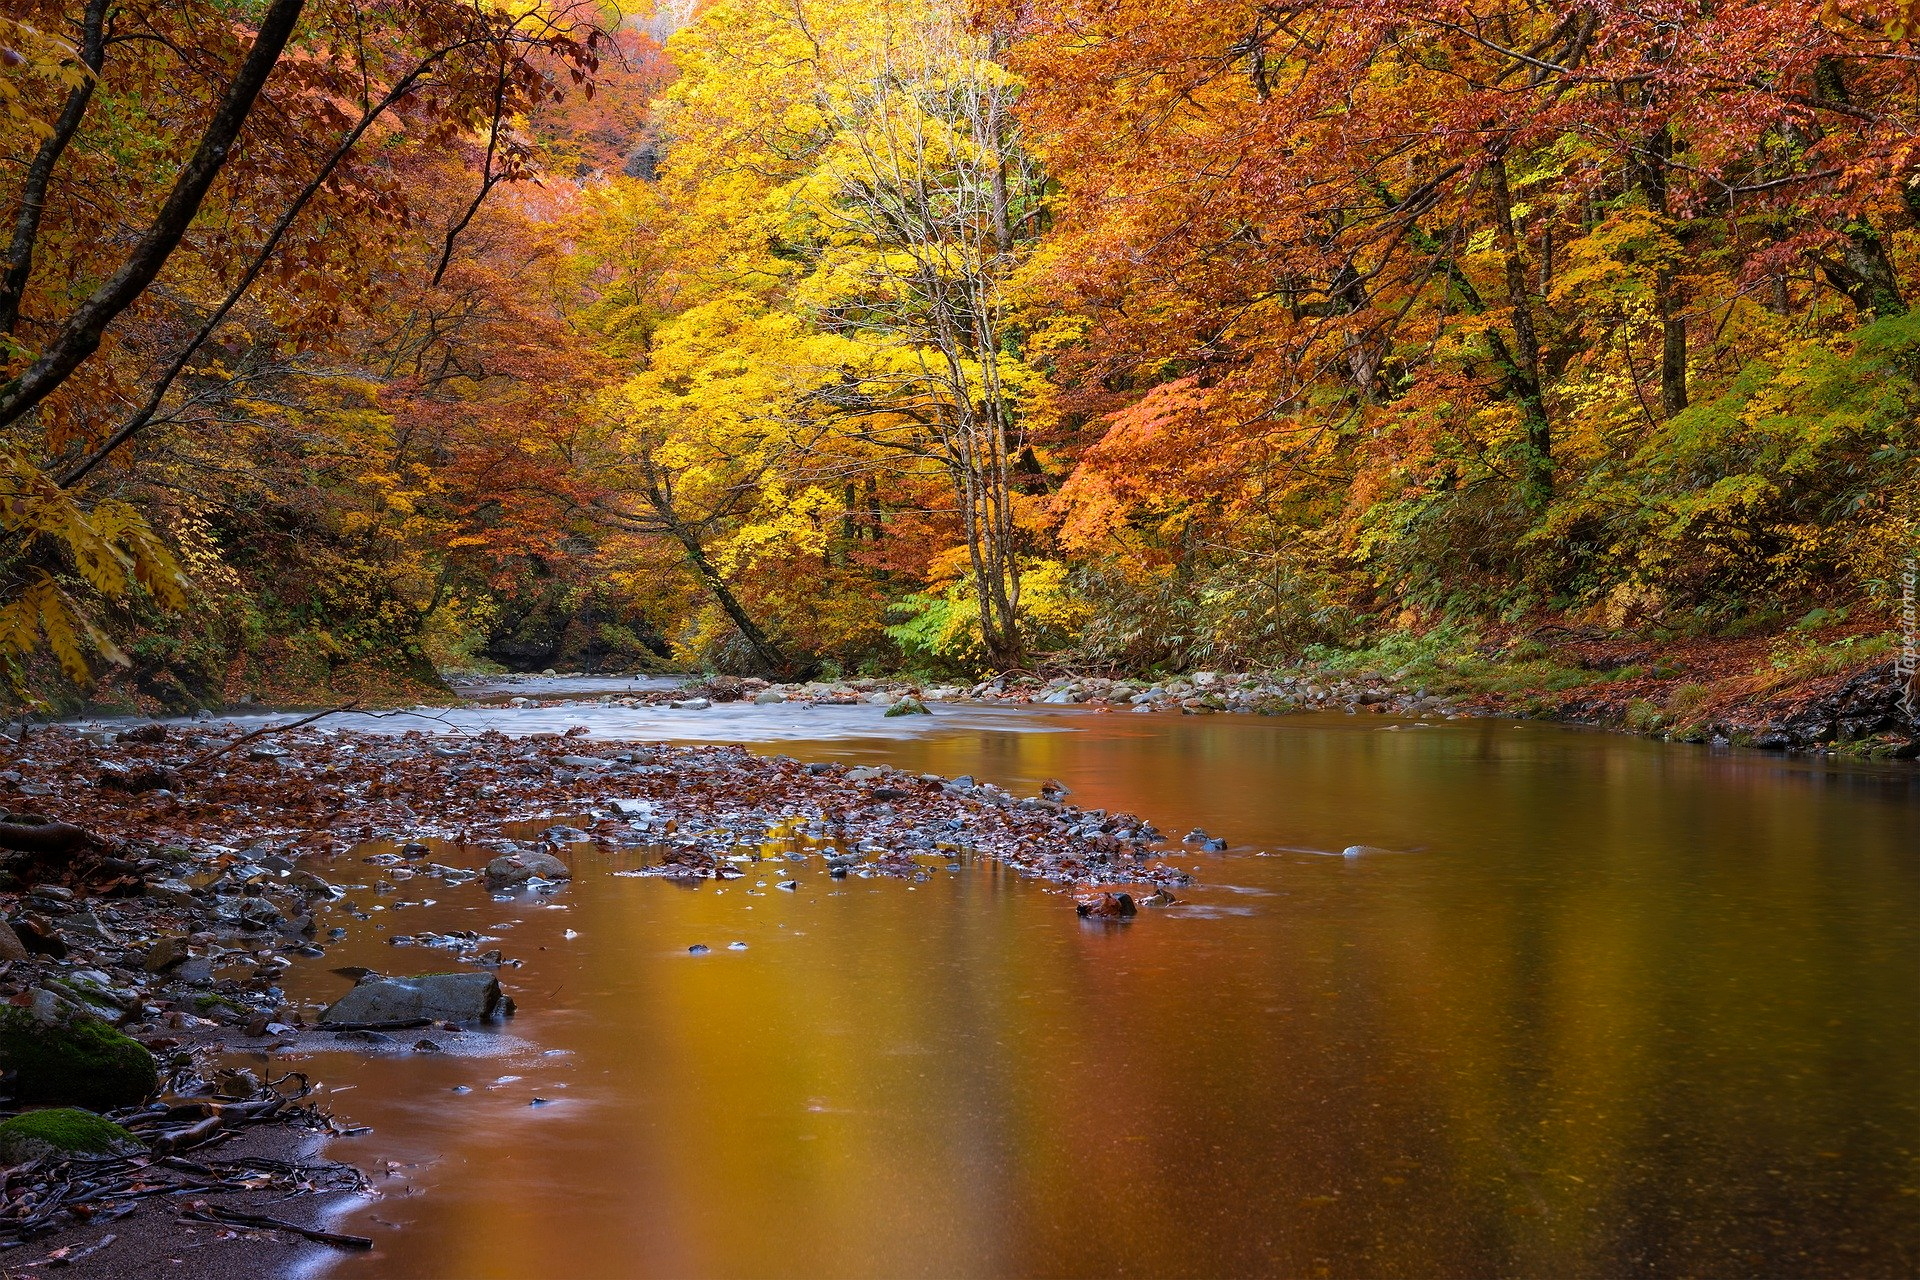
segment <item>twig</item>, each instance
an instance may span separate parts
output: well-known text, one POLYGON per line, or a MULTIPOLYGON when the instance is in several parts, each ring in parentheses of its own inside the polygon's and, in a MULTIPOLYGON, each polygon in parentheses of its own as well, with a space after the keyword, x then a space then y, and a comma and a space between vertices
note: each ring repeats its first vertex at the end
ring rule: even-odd
POLYGON ((250 732, 231 742, 209 750, 182 765, 182 770, 195 768, 262 736, 288 731, 314 722, 326 716, 355 709, 359 704, 357 700, 318 712, 298 720, 282 724, 265 726, 250 732))
POLYGON ((186 1211, 182 1217, 192 1220, 279 1230, 295 1233, 313 1241, 356 1250, 371 1249, 374 1243, 371 1238, 309 1228, 270 1216, 240 1212, 209 1204, 202 1207, 186 1211))
POLYGON ((58 1250, 39 1263, 29 1263, 28 1266, 62 1267, 83 1261, 114 1243, 117 1238, 117 1234, 109 1233, 91 1245, 75 1250, 70 1247, 58 1250))

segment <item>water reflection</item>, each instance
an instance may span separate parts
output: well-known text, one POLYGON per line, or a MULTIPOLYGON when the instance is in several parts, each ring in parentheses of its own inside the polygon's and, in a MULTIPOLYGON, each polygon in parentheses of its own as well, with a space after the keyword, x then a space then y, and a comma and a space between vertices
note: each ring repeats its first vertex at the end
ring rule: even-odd
MULTIPOLYGON (((337 1146, 350 1159, 401 1161, 389 1196, 354 1219, 381 1247, 336 1265, 337 1276, 1326 1274, 1331 1275, 1914 1274, 1920 1261, 1920 937, 1920 810, 1908 770, 1842 770, 1539 727, 1466 722, 1388 731, 1375 719, 1079 716, 1070 734, 964 730, 782 746, 807 758, 881 760, 1027 788, 1058 777, 1083 805, 1136 809, 1170 831, 1197 825, 1273 856, 1186 854, 1211 887, 1127 927, 1079 922, 1062 897, 974 866, 915 885, 803 875, 800 893, 752 892, 755 879, 689 889, 584 865, 573 889, 548 903, 494 904, 477 889, 440 893, 436 907, 388 913, 388 932, 481 927, 527 965, 503 975, 521 1003, 511 1046, 492 1059, 318 1057, 344 1111, 377 1131, 337 1146), (1357 843, 1406 852, 1354 859, 1314 856, 1357 843)), ((432 969, 435 957, 387 947, 374 931, 293 976, 296 995, 332 995, 331 964, 432 969)))

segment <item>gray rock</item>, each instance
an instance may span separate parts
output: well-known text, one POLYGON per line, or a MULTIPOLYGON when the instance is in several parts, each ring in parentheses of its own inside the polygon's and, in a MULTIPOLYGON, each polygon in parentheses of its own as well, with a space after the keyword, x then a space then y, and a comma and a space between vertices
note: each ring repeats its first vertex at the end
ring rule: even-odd
POLYGON ((180 964, 174 976, 180 982, 191 985, 203 985, 211 983, 213 975, 212 961, 205 958, 191 958, 180 964))
POLYGON ((914 715, 929 715, 930 711, 925 704, 918 699, 909 695, 901 698, 888 707, 885 713, 887 717, 914 715))
POLYGON ((497 857, 487 864, 485 872, 489 886, 496 890, 518 887, 537 877, 548 880, 571 880, 571 873, 566 863, 554 855, 539 851, 522 849, 497 857))
POLYGON ((713 705, 709 699, 701 697, 695 697, 673 701, 669 704, 673 709, 686 710, 703 710, 708 709, 713 705))
POLYGON ((788 700, 785 694, 776 689, 768 689, 756 694, 753 699, 755 705, 766 705, 783 704, 788 700))
POLYGON ((428 974, 404 978, 369 976, 322 1013, 322 1024, 384 1024, 424 1020, 468 1023, 488 1020, 500 1010, 503 997, 498 980, 488 971, 428 974))
POLYGON ((172 906, 196 906, 197 900, 194 896, 192 886, 180 879, 168 879, 149 884, 147 888, 148 896, 172 906))
POLYGON ((149 973, 159 973, 185 962, 190 956, 187 938, 176 936, 161 936, 148 950, 143 961, 143 966, 149 973))

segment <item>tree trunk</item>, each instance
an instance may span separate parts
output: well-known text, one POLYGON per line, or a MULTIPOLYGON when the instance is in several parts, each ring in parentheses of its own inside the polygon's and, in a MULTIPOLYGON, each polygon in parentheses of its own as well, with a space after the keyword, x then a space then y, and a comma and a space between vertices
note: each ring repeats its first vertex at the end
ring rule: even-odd
POLYGON ((799 669, 766 634, 750 616, 706 554, 696 535, 681 521, 655 503, 656 510, 685 551, 688 563, 702 584, 724 611, 770 674, 787 677, 799 674, 799 669))
POLYGON ((11 335, 18 325, 20 307, 32 273, 34 253, 53 171, 82 123, 97 84, 104 57, 104 25, 109 0, 89 0, 83 15, 80 59, 89 74, 71 90, 51 134, 43 141, 26 173, 4 276, 0 276, 0 335, 11 335))
POLYGON ((23 374, 0 390, 0 426, 14 422, 56 389, 100 347, 106 327, 146 291, 176 249, 232 151, 239 134, 302 13, 305 0, 273 0, 260 21, 253 44, 168 197, 124 264, 75 309, 43 352, 23 374))
POLYGON ((1540 367, 1540 349, 1527 282, 1527 261, 1513 219, 1511 194, 1503 157, 1495 156, 1488 167, 1492 187, 1497 236, 1502 253, 1505 282, 1510 305, 1514 344, 1508 363, 1508 392, 1522 412, 1524 427, 1525 472, 1522 489, 1529 505, 1538 508, 1550 500, 1553 492, 1553 463, 1551 427, 1545 408, 1540 367))

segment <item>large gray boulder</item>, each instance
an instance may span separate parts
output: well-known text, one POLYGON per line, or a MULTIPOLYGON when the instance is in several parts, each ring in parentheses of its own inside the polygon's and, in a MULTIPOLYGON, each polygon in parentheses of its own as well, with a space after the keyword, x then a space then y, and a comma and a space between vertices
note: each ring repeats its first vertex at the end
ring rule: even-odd
POLYGON ((520 849, 493 859, 486 865, 485 872, 490 889, 499 890, 516 888, 535 878, 546 880, 569 880, 572 874, 566 863, 554 855, 536 850, 520 849))
POLYGON ((321 1015, 322 1024, 377 1025, 425 1020, 471 1023, 489 1020, 500 1008, 503 997, 499 982, 491 973, 480 971, 418 975, 404 978, 369 975, 321 1015))

